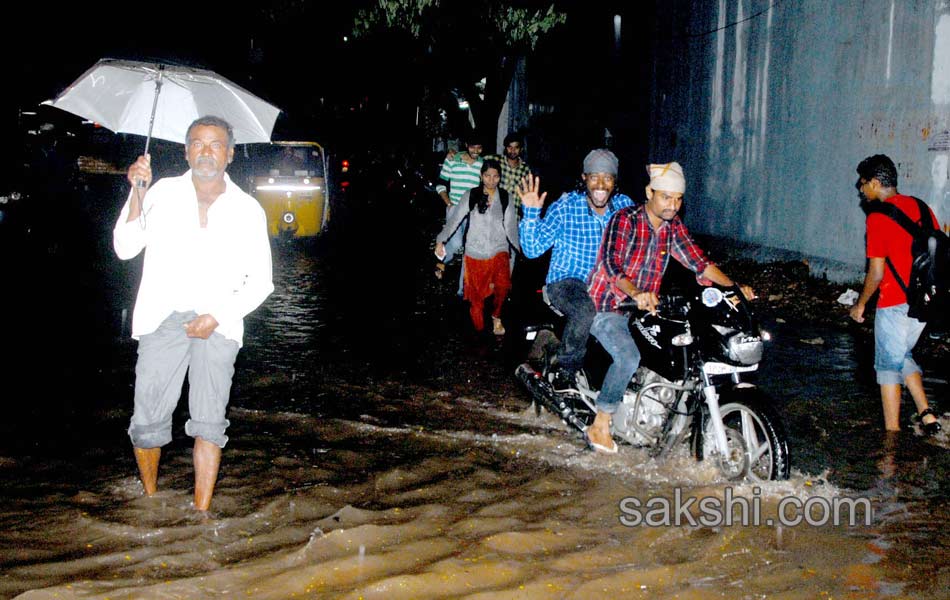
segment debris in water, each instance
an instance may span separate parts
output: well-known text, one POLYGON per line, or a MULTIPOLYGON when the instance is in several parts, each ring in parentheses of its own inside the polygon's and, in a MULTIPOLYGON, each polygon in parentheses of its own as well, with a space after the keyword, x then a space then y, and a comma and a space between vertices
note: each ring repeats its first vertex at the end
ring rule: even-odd
POLYGON ((325 534, 321 528, 317 527, 312 532, 309 538, 308 542, 306 546, 310 546, 318 537, 323 537, 325 534))
POLYGON ((843 305, 848 306, 853 306, 858 298, 859 295, 857 291, 849 288, 837 298, 837 302, 843 305))

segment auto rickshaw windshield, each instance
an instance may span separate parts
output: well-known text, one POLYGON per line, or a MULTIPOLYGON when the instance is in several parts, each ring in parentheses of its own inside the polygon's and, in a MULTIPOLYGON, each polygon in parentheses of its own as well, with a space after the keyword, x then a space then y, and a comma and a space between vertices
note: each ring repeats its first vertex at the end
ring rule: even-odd
POLYGON ((303 146, 268 144, 255 144, 249 146, 248 151, 251 168, 255 175, 320 177, 324 176, 322 159, 319 148, 315 146, 303 146))

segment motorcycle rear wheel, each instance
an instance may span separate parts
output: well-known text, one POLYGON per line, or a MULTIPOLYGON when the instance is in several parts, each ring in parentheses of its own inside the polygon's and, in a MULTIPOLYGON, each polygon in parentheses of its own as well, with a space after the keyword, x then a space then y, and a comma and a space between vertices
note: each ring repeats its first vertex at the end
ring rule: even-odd
MULTIPOLYGON (((728 457, 720 457, 720 470, 730 480, 746 479, 752 481, 784 480, 789 477, 790 467, 786 433, 781 421, 773 409, 765 403, 764 397, 756 389, 742 389, 723 394, 720 400, 720 411, 732 451, 728 457)), ((702 424, 702 435, 698 436, 696 447, 696 458, 703 461, 705 448, 715 448, 713 431, 710 425, 709 416, 704 406, 702 424)))

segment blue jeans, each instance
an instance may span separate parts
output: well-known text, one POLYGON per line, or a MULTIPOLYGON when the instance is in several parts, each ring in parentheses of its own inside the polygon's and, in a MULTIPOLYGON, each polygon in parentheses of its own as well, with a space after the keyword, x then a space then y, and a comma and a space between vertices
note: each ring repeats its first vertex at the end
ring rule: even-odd
POLYGON ((586 352, 586 347, 596 310, 588 293, 586 283, 577 278, 569 278, 545 285, 547 294, 553 306, 565 315, 566 320, 561 342, 557 355, 557 363, 560 369, 573 373, 581 368, 586 352))
POLYGON ((922 372, 920 368, 913 358, 912 351, 925 326, 922 322, 908 316, 908 306, 906 303, 876 310, 874 327, 875 347, 875 367, 877 383, 881 385, 902 384, 909 375, 922 372))
POLYGON ((457 229, 444 244, 446 254, 443 260, 446 264, 450 263, 461 248, 463 242, 464 232, 464 226, 457 229))
MULTIPOLYGON (((444 244, 445 252, 445 257, 442 261, 446 264, 450 263, 461 248, 462 247, 466 225, 464 224, 456 230, 444 244)), ((463 260, 460 272, 457 293, 460 298, 463 294, 464 262, 463 260)), ((446 207, 446 215, 448 216, 454 206, 446 207)))
POLYGON ((596 402, 598 411, 613 414, 622 400, 624 392, 637 370, 641 354, 628 328, 629 316, 611 312, 597 312, 590 331, 612 357, 613 361, 608 370, 596 402))

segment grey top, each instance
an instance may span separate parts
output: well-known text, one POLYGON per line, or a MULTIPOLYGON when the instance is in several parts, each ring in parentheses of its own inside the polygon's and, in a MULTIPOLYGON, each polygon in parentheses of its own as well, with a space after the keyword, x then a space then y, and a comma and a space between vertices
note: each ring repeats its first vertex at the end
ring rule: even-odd
POLYGON ((447 217, 445 226, 436 237, 436 241, 444 244, 468 216, 469 222, 464 251, 465 255, 475 259, 483 260, 491 258, 499 253, 508 251, 509 241, 519 252, 517 207, 510 201, 502 219, 502 208, 497 189, 493 194, 485 214, 479 213, 477 207, 469 212, 470 197, 471 191, 481 189, 477 187, 464 193, 458 204, 453 207, 447 217))

